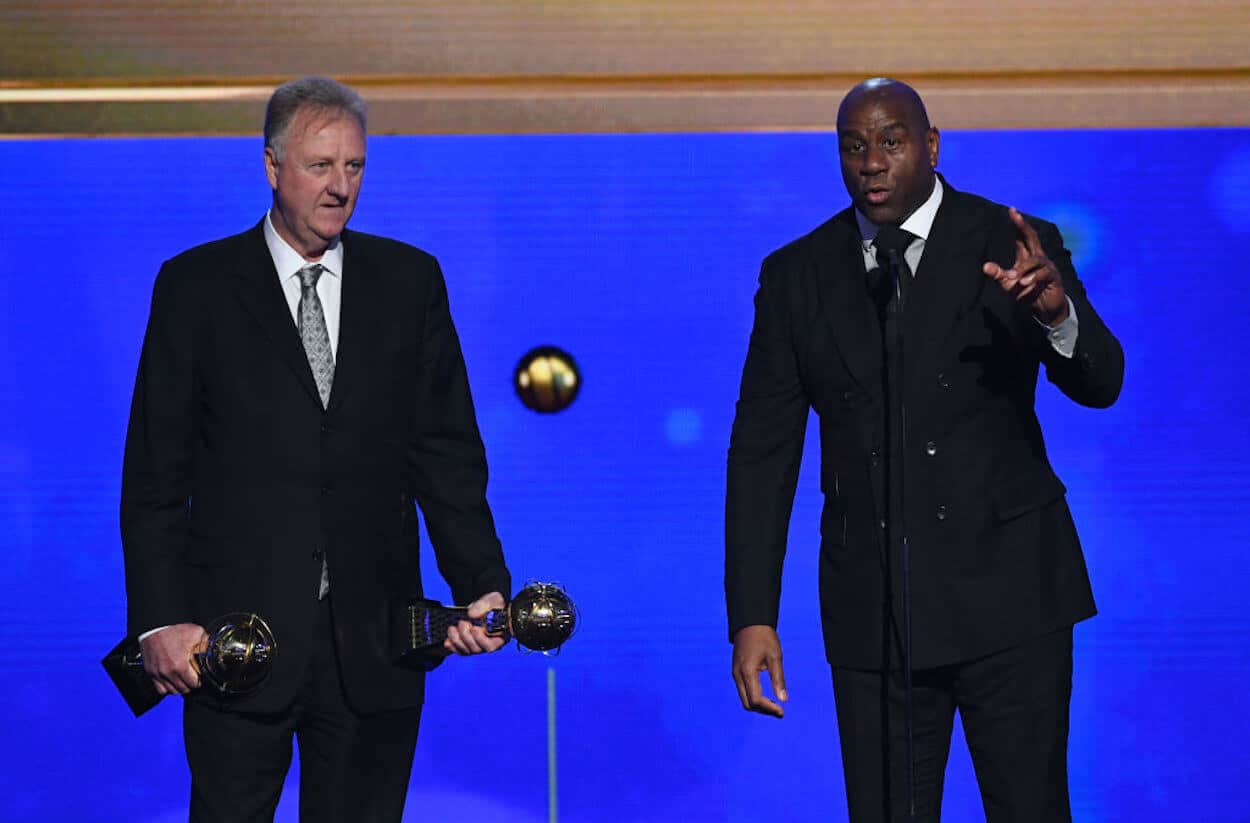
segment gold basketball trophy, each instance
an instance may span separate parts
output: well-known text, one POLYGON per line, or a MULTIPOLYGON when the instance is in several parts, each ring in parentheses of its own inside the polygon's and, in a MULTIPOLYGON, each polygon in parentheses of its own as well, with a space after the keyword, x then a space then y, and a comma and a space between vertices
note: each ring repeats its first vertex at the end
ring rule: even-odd
POLYGON ((392 628, 392 659, 398 665, 421 670, 430 670, 448 655, 443 646, 449 627, 463 620, 482 627, 490 637, 516 638, 519 648, 557 655, 561 647, 574 633, 578 620, 577 608, 563 589, 552 583, 533 582, 526 585, 505 608, 490 610, 483 618, 469 619, 466 607, 446 607, 437 601, 425 599, 412 601, 396 612, 392 628))
MULTIPOLYGON (((203 683, 221 695, 241 695, 256 691, 268 677, 278 648, 272 630, 260 616, 252 613, 230 613, 215 619, 205 628, 209 636, 205 649, 192 655, 192 662, 203 683)), ((162 698, 146 671, 138 641, 126 637, 103 658, 102 664, 136 717, 154 707, 162 698)))

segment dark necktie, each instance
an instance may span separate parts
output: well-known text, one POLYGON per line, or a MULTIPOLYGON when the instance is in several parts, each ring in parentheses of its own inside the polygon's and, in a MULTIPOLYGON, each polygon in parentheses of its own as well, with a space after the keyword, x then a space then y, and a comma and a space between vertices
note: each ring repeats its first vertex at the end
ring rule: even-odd
POLYGON ((905 251, 918 236, 894 226, 882 226, 872 242, 878 267, 869 273, 869 289, 881 315, 884 317, 887 306, 894 297, 894 282, 890 274, 892 265, 898 265, 899 289, 905 297, 913 273, 905 258, 905 251))

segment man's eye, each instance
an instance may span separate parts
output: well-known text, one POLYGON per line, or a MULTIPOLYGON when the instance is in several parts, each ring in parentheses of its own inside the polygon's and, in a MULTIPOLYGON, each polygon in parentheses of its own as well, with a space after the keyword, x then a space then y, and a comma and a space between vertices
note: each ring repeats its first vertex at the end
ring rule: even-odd
POLYGON ((888 149, 892 149, 897 148, 900 144, 900 140, 896 138, 888 138, 883 141, 883 147, 888 149))

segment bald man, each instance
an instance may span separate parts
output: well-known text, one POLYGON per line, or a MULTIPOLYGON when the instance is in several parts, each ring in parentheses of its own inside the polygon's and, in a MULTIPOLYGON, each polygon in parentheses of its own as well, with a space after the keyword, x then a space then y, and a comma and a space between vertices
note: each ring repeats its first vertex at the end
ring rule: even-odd
POLYGON ((1066 764, 1072 669, 1072 625, 1096 613, 1086 567, 1061 482, 1049 463, 1033 402, 1039 371, 1080 406, 1107 408, 1120 394, 1123 350, 1091 306, 1056 226, 956 189, 937 173, 940 139, 916 90, 895 80, 875 77, 852 88, 838 108, 837 133, 842 174, 852 205, 813 231, 767 256, 762 267, 728 460, 725 581, 734 678, 744 709, 780 718, 787 698, 777 626, 783 557, 809 409, 820 418, 822 492, 820 591, 826 655, 831 667, 851 821, 937 820, 955 712, 961 717, 989 822, 1070 820, 1066 764), (760 685, 767 670, 776 701, 760 685))

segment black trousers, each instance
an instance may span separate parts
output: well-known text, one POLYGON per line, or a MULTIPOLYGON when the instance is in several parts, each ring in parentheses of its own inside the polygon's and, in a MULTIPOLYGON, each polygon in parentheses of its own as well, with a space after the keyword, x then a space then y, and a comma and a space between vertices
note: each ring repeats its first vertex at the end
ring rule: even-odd
MULTIPOLYGON (((1068 628, 981 659, 913 672, 916 821, 939 821, 944 778, 956 710, 960 714, 988 823, 1065 823, 1071 820, 1067 771, 1067 747, 1072 679, 1072 629, 1068 628)), ((851 823, 909 821, 903 673, 833 669, 833 684, 851 823)))
POLYGON ((358 716, 345 701, 333 631, 330 596, 318 604, 318 643, 297 699, 286 711, 270 714, 226 712, 198 699, 184 701, 184 738, 192 780, 190 810, 191 823, 248 823, 272 820, 292 757, 293 740, 298 742, 300 758, 300 819, 302 823, 401 821, 416 743, 420 709, 358 716))

